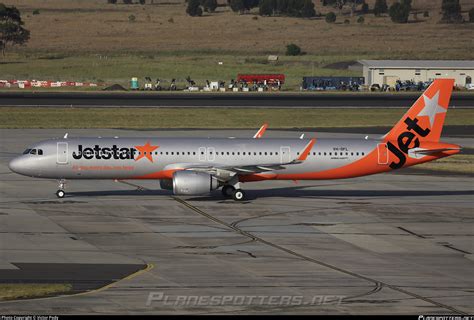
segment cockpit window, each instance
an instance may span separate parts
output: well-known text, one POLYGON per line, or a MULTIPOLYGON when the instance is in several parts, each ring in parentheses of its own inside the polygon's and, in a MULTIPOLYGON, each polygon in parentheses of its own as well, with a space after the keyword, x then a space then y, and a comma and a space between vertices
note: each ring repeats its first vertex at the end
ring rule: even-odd
POLYGON ((36 149, 32 149, 30 152, 30 154, 36 155, 37 154, 37 150, 36 149))
POLYGON ((38 149, 38 155, 43 155, 43 150, 42 149, 38 149))
POLYGON ((31 150, 32 149, 27 149, 22 153, 25 154, 29 154, 31 150))

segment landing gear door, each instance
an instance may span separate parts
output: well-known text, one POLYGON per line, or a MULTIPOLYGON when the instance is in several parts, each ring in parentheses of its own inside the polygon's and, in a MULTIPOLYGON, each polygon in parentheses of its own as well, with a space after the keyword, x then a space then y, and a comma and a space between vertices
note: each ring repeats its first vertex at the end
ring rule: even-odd
POLYGON ((68 163, 68 143, 66 142, 57 142, 57 164, 63 165, 68 163))
POLYGON ((389 158, 387 146, 385 143, 380 143, 377 145, 378 157, 378 164, 380 165, 384 165, 388 164, 388 158, 389 158))
POLYGON ((291 158, 290 147, 286 146, 282 146, 280 149, 280 159, 281 163, 287 163, 291 162, 291 158))

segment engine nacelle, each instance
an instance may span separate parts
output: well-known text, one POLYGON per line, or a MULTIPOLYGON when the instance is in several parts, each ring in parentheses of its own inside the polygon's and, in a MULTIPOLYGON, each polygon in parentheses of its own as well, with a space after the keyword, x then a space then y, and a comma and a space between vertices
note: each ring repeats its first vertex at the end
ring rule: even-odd
POLYGON ((177 195, 199 195, 208 193, 213 190, 219 188, 219 181, 213 176, 209 174, 204 172, 200 172, 190 171, 182 170, 184 171, 178 171, 173 174, 173 193, 177 195))
POLYGON ((160 185, 161 189, 168 190, 173 190, 173 180, 171 179, 164 179, 160 180, 160 185))

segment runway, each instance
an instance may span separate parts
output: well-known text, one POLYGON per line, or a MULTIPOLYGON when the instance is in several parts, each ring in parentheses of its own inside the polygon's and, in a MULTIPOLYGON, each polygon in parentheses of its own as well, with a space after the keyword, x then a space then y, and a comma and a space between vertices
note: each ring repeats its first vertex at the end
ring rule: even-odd
MULTIPOLYGON (((172 94, 164 92, 98 92, 79 93, 69 92, 5 92, 0 92, 0 106, 14 106, 25 107, 29 106, 42 107, 221 107, 225 108, 230 107, 266 108, 273 107, 312 108, 329 108, 333 107, 346 108, 403 107, 405 108, 415 102, 422 93, 418 92, 404 94, 382 93, 343 93, 339 94, 329 93, 210 93, 176 93, 172 94)), ((457 108, 474 108, 474 93, 456 93, 452 95, 451 106, 457 108)))
MULTIPOLYGON (((5 281, 4 275, 15 270, 33 275, 31 269, 37 267, 39 274, 52 267, 57 270, 48 274, 60 282, 79 280, 87 286, 77 288, 72 295, 16 302, 0 302, 0 313, 18 313, 39 314, 55 313, 78 314, 128 313, 269 314, 273 313, 324 314, 328 313, 345 314, 473 314, 474 283, 472 198, 474 194, 473 177, 463 175, 429 174, 415 170, 343 180, 305 182, 277 181, 244 184, 250 199, 241 203, 222 198, 220 192, 204 197, 176 197, 159 188, 156 181, 131 181, 146 189, 140 192, 130 185, 108 181, 70 181, 67 187, 68 197, 58 200, 55 196, 57 181, 32 179, 10 173, 6 165, 10 159, 36 140, 63 136, 64 130, 35 129, 23 130, 2 129, 0 136, 0 282, 5 281), (106 272, 107 268, 119 270, 113 280, 106 272), (80 277, 72 270, 87 269, 80 277)), ((78 130, 69 130, 69 136, 89 135, 112 136, 252 136, 253 130, 138 131, 132 130, 78 130)), ((447 136, 444 140, 474 149, 474 137, 470 136, 447 136)), ((299 136, 300 132, 269 130, 266 137, 299 136)), ((317 133, 318 137, 350 135, 334 133, 317 133)), ((363 139, 363 134, 350 134, 363 139)))

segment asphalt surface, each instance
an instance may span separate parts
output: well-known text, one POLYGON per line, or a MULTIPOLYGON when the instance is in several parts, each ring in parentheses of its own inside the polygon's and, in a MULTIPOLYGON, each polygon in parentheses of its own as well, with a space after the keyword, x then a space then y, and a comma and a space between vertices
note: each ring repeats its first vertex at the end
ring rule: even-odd
MULTIPOLYGON (((30 106, 53 107, 63 106, 86 107, 252 107, 266 107, 318 108, 343 107, 353 108, 370 107, 408 107, 420 96, 421 92, 405 94, 383 94, 377 93, 373 94, 361 93, 357 94, 307 93, 301 94, 275 93, 271 94, 265 93, 240 93, 236 94, 214 93, 194 93, 176 94, 149 92, 129 92, 69 93, 59 92, 55 93, 47 92, 0 92, 0 106, 30 106)), ((450 105, 459 108, 474 108, 474 94, 454 93, 450 105)))
MULTIPOLYGON (((393 174, 383 174, 345 180, 303 182, 277 181, 243 184, 251 200, 240 203, 222 197, 219 192, 200 197, 174 197, 166 190, 159 190, 157 181, 131 181, 146 189, 139 192, 133 185, 107 181, 68 181, 66 199, 56 199, 57 181, 34 179, 13 174, 7 168, 8 161, 34 141, 64 135, 64 130, 31 129, 15 130, 2 129, 0 136, 0 273, 24 266, 32 279, 109 279, 106 268, 123 270, 116 280, 132 270, 124 272, 130 266, 149 265, 153 267, 124 278, 101 290, 93 290, 84 294, 32 300, 0 302, 0 313, 47 314, 105 314, 156 314, 244 314, 298 313, 303 314, 474 314, 473 196, 474 192, 473 176, 429 174, 407 169, 393 174), (45 276, 46 264, 57 266, 45 276), (103 266, 99 270, 87 266, 103 266), (67 268, 57 268, 66 263, 67 268)), ((180 136, 252 136, 254 130, 240 131, 195 130, 191 131, 148 131, 145 135, 180 136)), ((69 136, 144 136, 144 131, 122 130, 69 130, 69 136)), ((442 141, 456 143, 474 149, 474 137, 448 137, 442 141)), ((267 137, 297 137, 300 132, 267 131, 267 137)), ((347 134, 317 133, 318 137, 347 137, 347 134)), ((365 138, 360 133, 351 137, 365 138)))
MULTIPOLYGON (((14 263, 11 268, 5 269, 0 269, 0 283, 47 283, 45 284, 57 283, 70 284, 72 288, 69 293, 76 293, 100 288, 137 272, 146 268, 147 266, 143 264, 113 264, 73 263, 14 263)), ((71 239, 76 239, 72 235, 71 239)))

